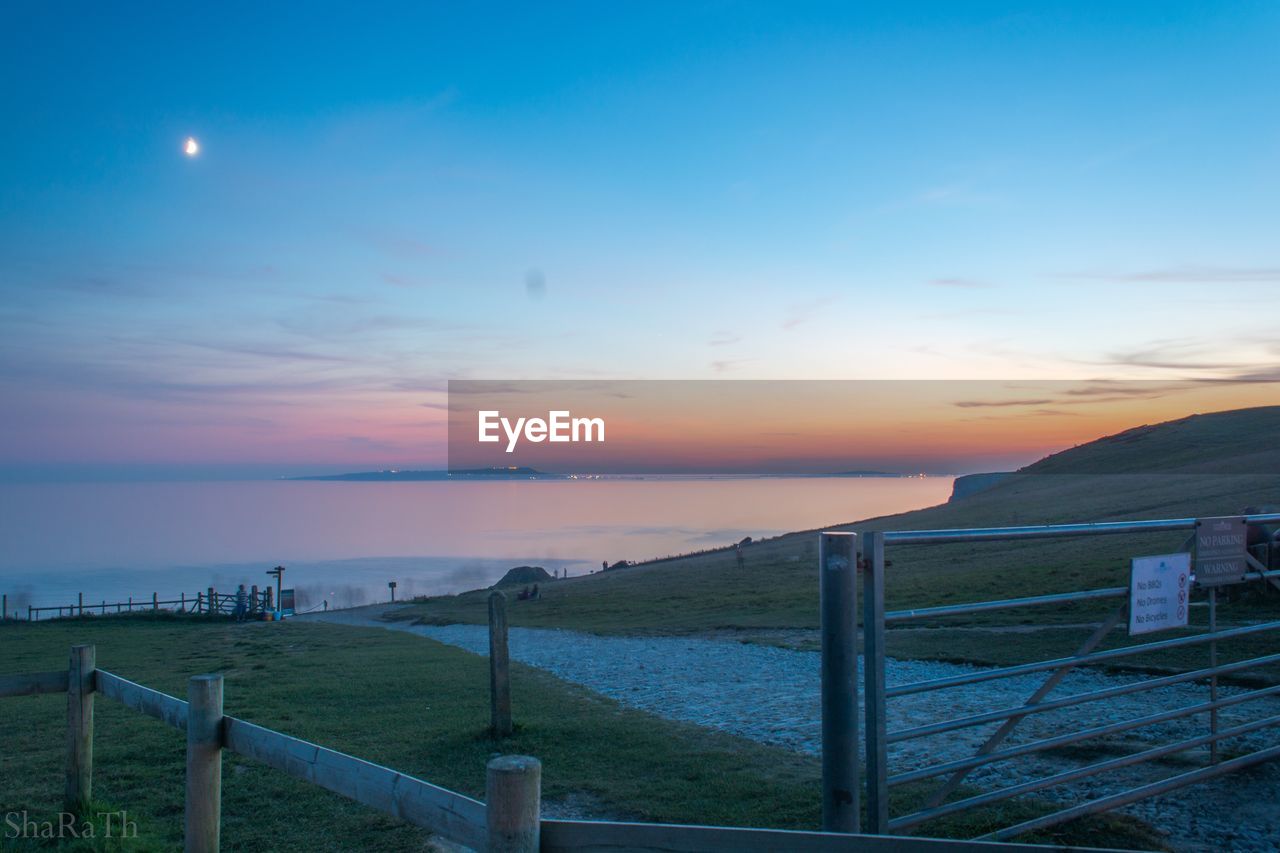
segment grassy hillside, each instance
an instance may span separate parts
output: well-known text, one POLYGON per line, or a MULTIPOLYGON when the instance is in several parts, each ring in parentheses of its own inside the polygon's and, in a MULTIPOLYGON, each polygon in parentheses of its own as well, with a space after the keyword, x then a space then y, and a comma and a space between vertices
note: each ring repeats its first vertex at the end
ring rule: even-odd
MULTIPOLYGON (((99 667, 181 697, 190 675, 212 671, 224 674, 226 712, 483 798, 485 761, 497 752, 532 754, 543 760, 542 800, 547 816, 813 828, 820 822, 820 768, 817 758, 639 712, 528 667, 512 665, 516 734, 501 742, 488 735, 488 670, 484 658, 403 633, 292 622, 272 624, 126 616, 0 623, 1 673, 64 668, 71 644, 94 642, 99 667)), ((333 851, 437 850, 424 831, 231 753, 224 757, 222 841, 226 850, 333 851)), ((168 851, 182 846, 184 734, 102 697, 95 706, 94 812, 125 810, 138 826, 137 839, 67 843, 58 849, 168 851)), ((61 695, 0 699, 0 812, 26 813, 33 822, 55 820, 62 793, 66 699, 61 695)), ((1077 821, 1031 837, 1038 841, 1161 850, 1161 838, 1135 819, 1108 816, 1077 821)), ((1046 812, 1044 804, 1011 803, 930 826, 932 834, 968 837, 1046 812)), ((56 848, 58 844, 17 842, 0 835, 0 851, 56 848)), ((904 788, 900 806, 910 808, 921 792, 904 788)))
MULTIPOLYGON (((1280 504, 1280 448, 1265 443, 1280 432, 1280 406, 1203 415, 1135 429, 1050 456, 987 490, 942 506, 845 525, 849 530, 928 529, 1239 514, 1245 507, 1280 504)), ((745 631, 751 636, 792 641, 817 627, 816 530, 761 541, 744 549, 745 567, 740 570, 731 551, 714 552, 545 584, 542 600, 509 604, 510 621, 515 625, 567 627, 602 633, 745 631)), ((892 547, 886 605, 892 610, 1127 584, 1130 557, 1179 550, 1187 537, 1174 533, 1027 542, 892 547)), ((918 630, 891 631, 889 652, 905 656, 940 657, 995 662, 1023 658, 1032 641, 992 642, 993 636, 960 631, 932 635, 922 644, 918 630)), ((434 623, 485 621, 485 591, 428 599, 400 617, 434 623)), ((966 626, 1006 627, 1032 621, 1039 625, 1071 625, 1097 617, 1104 603, 995 614, 965 621, 966 626)), ((1255 592, 1220 610, 1225 625, 1274 612, 1276 599, 1255 592)))

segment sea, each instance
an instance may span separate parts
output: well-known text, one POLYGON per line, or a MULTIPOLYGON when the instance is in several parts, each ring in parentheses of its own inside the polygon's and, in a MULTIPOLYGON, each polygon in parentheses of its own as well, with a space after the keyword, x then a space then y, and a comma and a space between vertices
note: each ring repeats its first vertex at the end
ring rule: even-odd
POLYGON ((761 538, 945 503, 953 487, 951 477, 905 478, 650 478, 508 481, 364 482, 276 480, 155 482, 0 483, 0 593, 7 595, 9 614, 25 615, 27 606, 62 606, 83 598, 86 604, 190 597, 210 586, 229 593, 238 584, 274 585, 266 570, 284 565, 284 587, 297 589, 298 608, 352 606, 389 600, 393 580, 397 598, 452 593, 488 586, 515 565, 539 565, 554 573, 584 574, 620 560, 638 561, 728 545, 747 537, 761 538))

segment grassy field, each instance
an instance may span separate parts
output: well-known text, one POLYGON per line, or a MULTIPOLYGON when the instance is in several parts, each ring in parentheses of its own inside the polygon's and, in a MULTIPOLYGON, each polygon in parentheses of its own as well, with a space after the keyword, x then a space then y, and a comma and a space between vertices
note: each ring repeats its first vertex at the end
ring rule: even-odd
MULTIPOLYGON (((1280 432, 1280 406, 1196 417, 1103 439, 1048 458, 991 488, 946 505, 836 527, 858 530, 958 528, 1237 514, 1249 506, 1280 505, 1280 449, 1256 450, 1259 437, 1280 432)), ((597 633, 692 633, 729 632, 748 640, 801 645, 814 642, 818 624, 816 531, 803 531, 746 546, 742 569, 729 549, 544 584, 540 601, 511 601, 508 609, 512 625, 572 628, 597 633)), ((885 604, 892 610, 1127 585, 1130 557, 1181 550, 1187 535, 1170 533, 1016 542, 889 547, 885 604)), ((1070 654, 1089 631, 1072 627, 1100 619, 1117 601, 998 612, 910 625, 910 630, 890 629, 887 642, 890 654, 1001 663, 1070 654), (1017 642, 1008 642, 1009 629, 1029 624, 1046 630, 1017 633, 1017 642)), ((432 623, 484 623, 487 591, 427 599, 393 617, 432 623)), ((1218 611, 1223 627, 1276 617, 1280 599, 1274 589, 1234 590, 1218 611)), ((1171 661, 1138 661, 1144 667, 1203 665, 1204 651, 1198 650, 1171 656, 1171 661)), ((1233 644, 1239 654, 1275 645, 1273 637, 1233 644)), ((1124 642, 1121 630, 1110 641, 1124 642)))
MULTIPOLYGON (((532 754, 544 761, 544 811, 551 816, 807 828, 819 824, 819 768, 816 759, 635 711, 526 667, 512 666, 518 731, 502 743, 487 734, 487 662, 482 658, 414 636, 379 630, 296 623, 243 625, 135 616, 0 625, 4 672, 63 668, 72 643, 96 643, 99 667, 183 698, 190 674, 223 672, 227 713, 369 759, 482 799, 485 761, 497 752, 532 754)), ((223 839, 226 850, 411 850, 431 847, 425 832, 229 753, 224 762, 223 839)), ((180 845, 185 741, 181 733, 102 698, 97 701, 94 792, 98 810, 126 810, 138 824, 139 839, 122 847, 64 845, 64 849, 170 850, 180 845)), ((0 812, 28 812, 33 820, 50 820, 59 807, 64 754, 64 696, 6 698, 0 718, 0 812)), ((1078 821, 1037 837, 1047 841, 1160 849, 1160 839, 1139 823, 1119 817, 1078 821)), ((930 827, 930 834, 968 836, 1036 814, 1035 804, 1016 804, 930 827)), ((905 789, 898 805, 908 807, 920 793, 905 789)), ((0 839, 0 849, 22 849, 0 839)))

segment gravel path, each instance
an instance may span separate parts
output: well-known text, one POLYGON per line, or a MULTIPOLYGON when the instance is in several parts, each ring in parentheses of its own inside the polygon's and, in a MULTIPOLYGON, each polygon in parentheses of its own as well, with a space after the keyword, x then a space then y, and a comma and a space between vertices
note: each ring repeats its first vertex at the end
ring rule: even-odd
MULTIPOLYGON (((562 630, 511 628, 511 657, 655 715, 724 730, 751 739, 814 754, 820 751, 819 654, 716 639, 603 637, 562 630)), ((1129 813, 1169 830, 1171 844, 1184 851, 1235 850, 1280 850, 1280 765, 1278 761, 1129 806, 1129 813)), ((967 781, 984 788, 999 788, 1207 732, 1207 714, 1084 742, 1070 754, 1038 754, 973 770, 967 781)), ((1094 703, 1026 717, 1006 742, 1007 746, 1207 701, 1206 686, 1185 684, 1113 698, 1103 705, 1094 703)), ((1042 683, 1043 674, 1003 679, 889 700, 889 730, 995 709, 1019 706, 1042 683)), ((1038 795, 1069 805, 1203 766, 1203 756, 1184 752, 1158 763, 1126 768, 1042 792, 1038 795)), ((890 769, 894 773, 971 755, 997 725, 990 724, 890 746, 890 769)), ((379 622, 374 612, 338 611, 311 617, 325 621, 407 630, 482 655, 487 654, 487 627, 472 625, 429 626, 379 622)), ((889 685, 947 677, 979 668, 948 663, 889 660, 887 675, 889 685)), ((1080 670, 1068 675, 1050 698, 1114 687, 1134 679, 1080 670)), ((1267 698, 1220 711, 1222 728, 1280 713, 1280 700, 1267 698)), ((1224 743, 1225 752, 1244 752, 1277 743, 1277 729, 1271 728, 1224 743)), ((1245 691, 1223 687, 1223 696, 1245 691)))

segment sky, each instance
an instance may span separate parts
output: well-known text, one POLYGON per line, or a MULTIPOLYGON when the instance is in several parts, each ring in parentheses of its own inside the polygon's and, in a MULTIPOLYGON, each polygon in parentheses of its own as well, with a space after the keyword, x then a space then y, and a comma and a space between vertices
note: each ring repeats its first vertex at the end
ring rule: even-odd
POLYGON ((1280 7, 1271 2, 1166 2, 441 4, 173 5, 126 11, 110 4, 6 4, 0 22, 0 467, 292 471, 445 463, 445 383, 451 379, 1231 379, 1276 376, 1280 117, 1276 102, 1280 7), (197 157, 182 154, 188 135, 202 145, 197 157))

